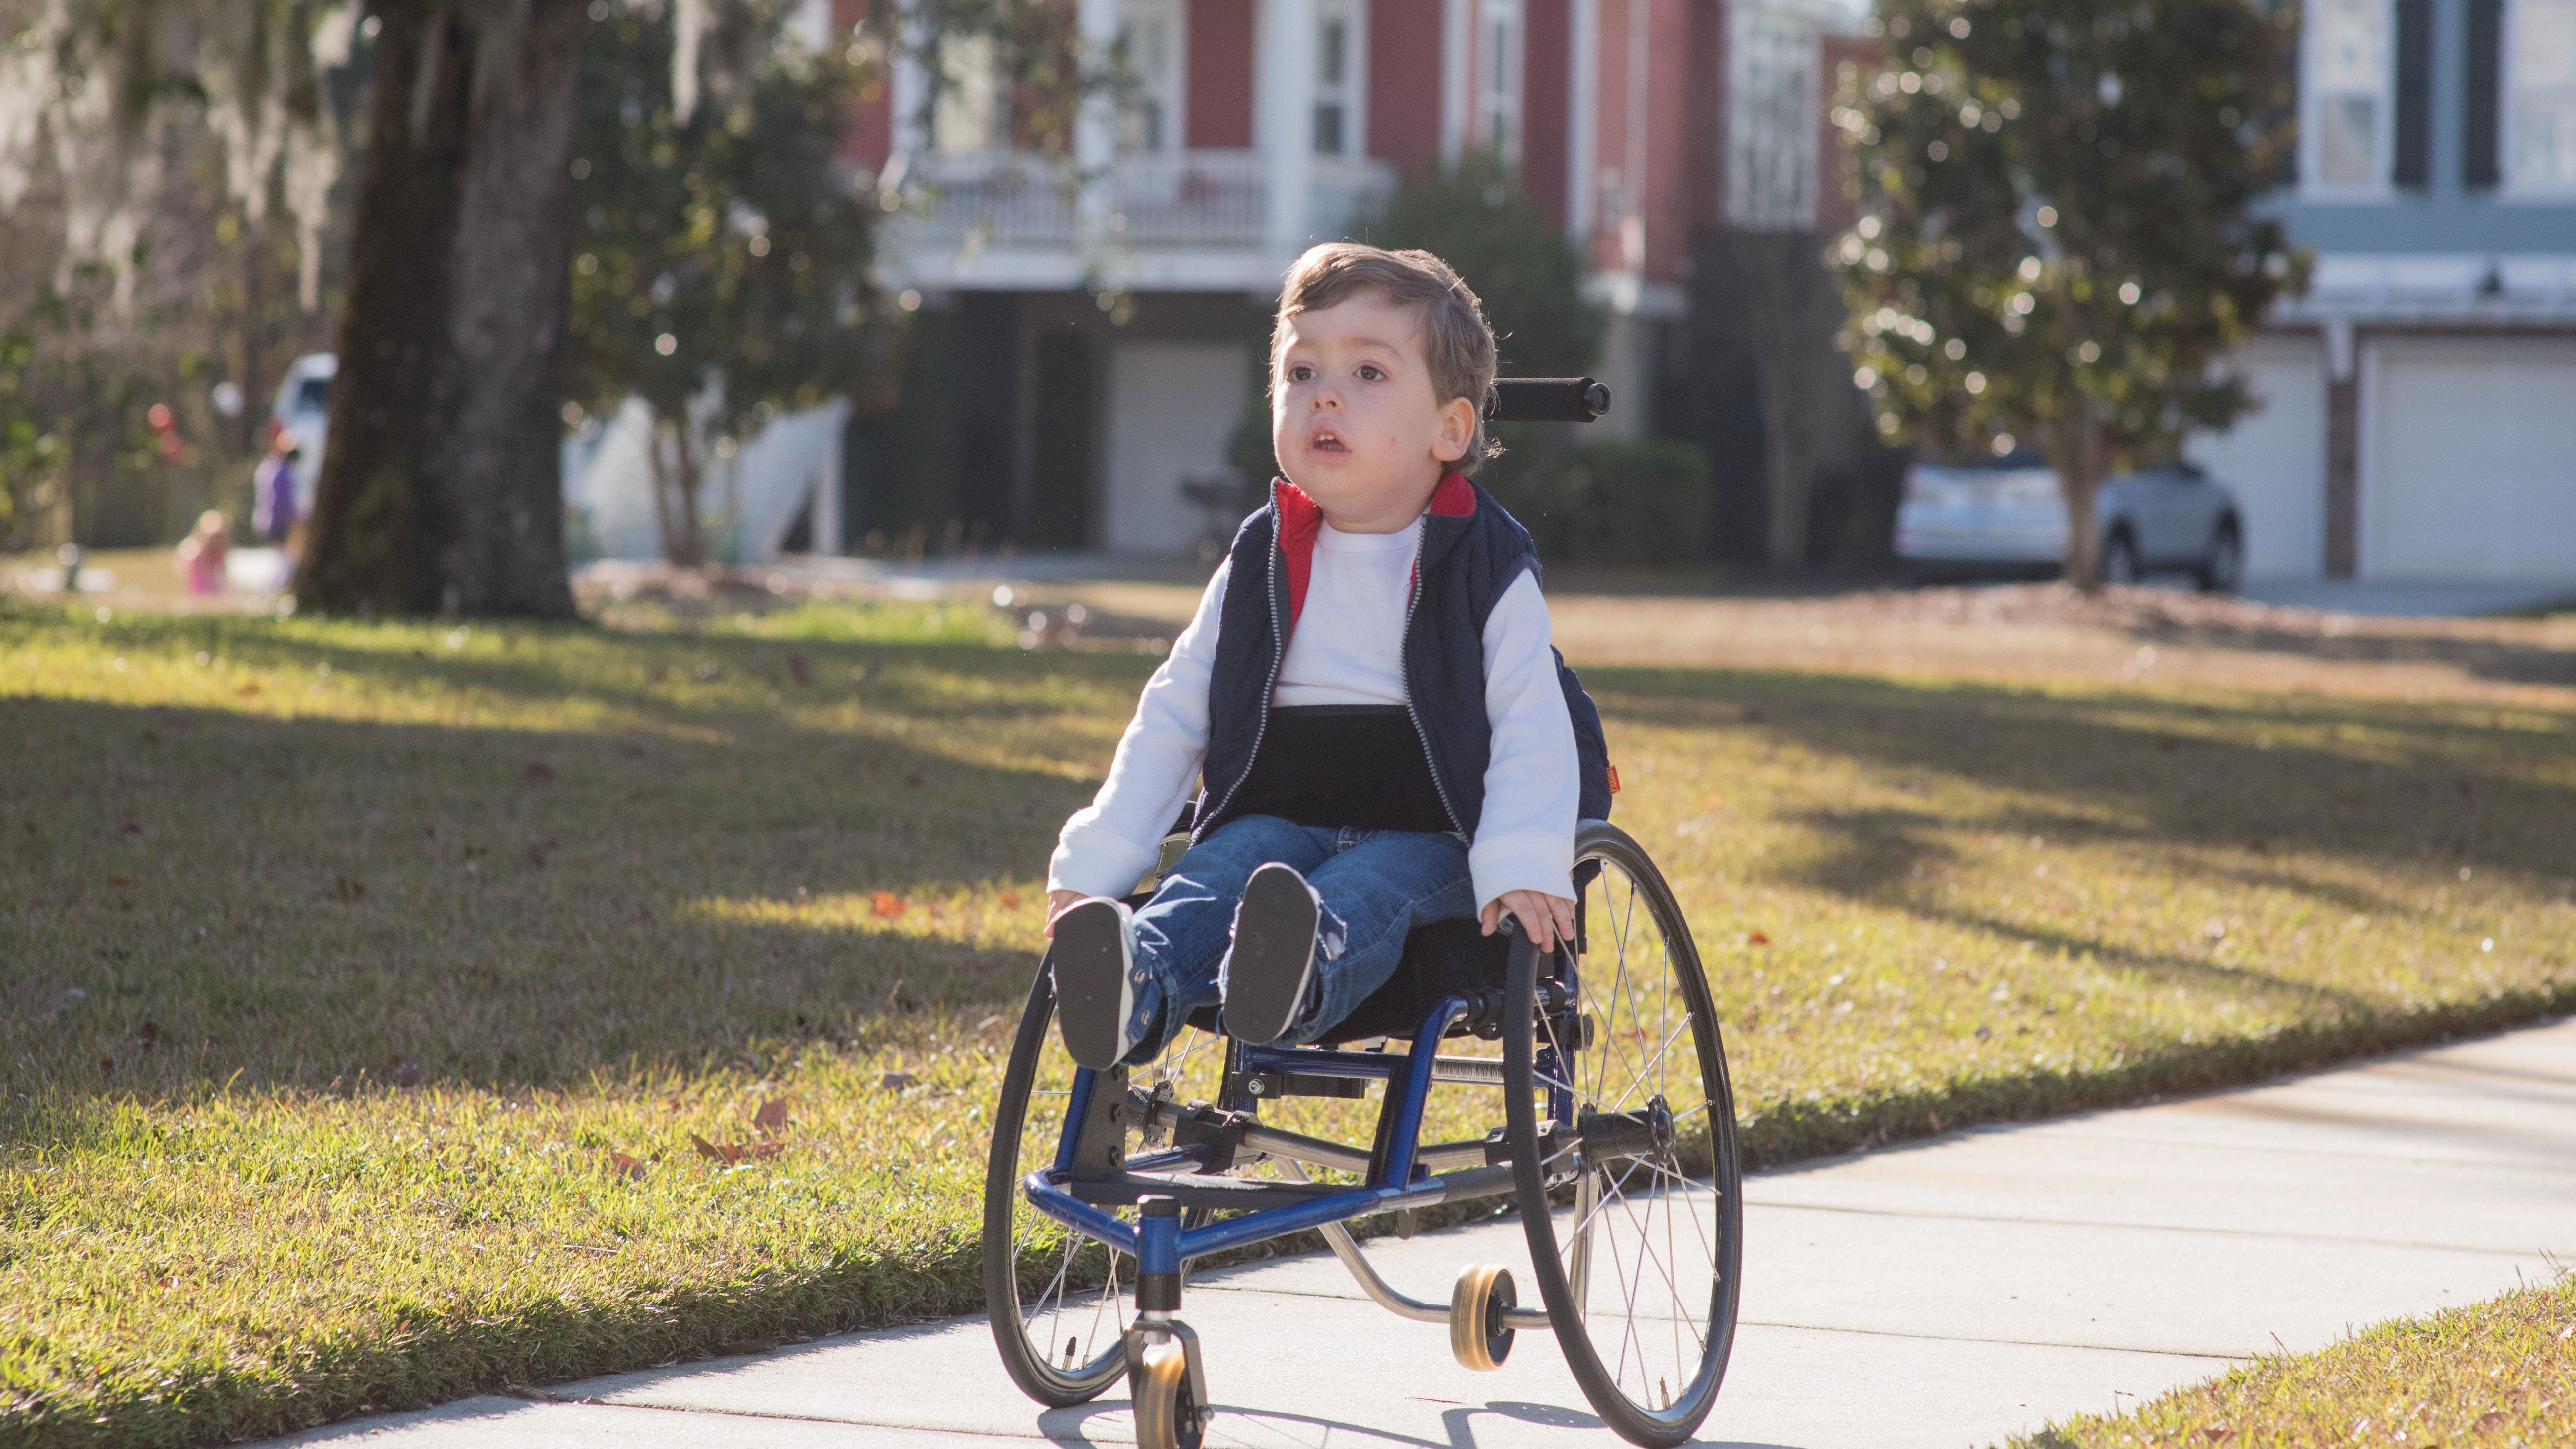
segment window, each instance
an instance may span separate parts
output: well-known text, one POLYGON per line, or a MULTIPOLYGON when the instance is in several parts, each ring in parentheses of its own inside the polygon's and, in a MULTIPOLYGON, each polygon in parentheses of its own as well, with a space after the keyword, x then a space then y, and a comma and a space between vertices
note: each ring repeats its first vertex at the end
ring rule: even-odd
POLYGON ((1729 7, 1725 173, 1727 218, 1748 230, 1803 230, 1815 225, 1819 166, 1820 38, 1812 22, 1793 12, 1739 5, 1729 7))
POLYGON ((939 59, 944 75, 933 109, 933 138, 936 151, 954 156, 990 152, 1009 133, 996 74, 996 58, 991 37, 986 35, 954 36, 943 43, 939 59))
POLYGON ((1483 0, 1477 47, 1477 117, 1472 141, 1512 157, 1519 155, 1522 60, 1522 26, 1519 0, 1483 0))
POLYGON ((2509 82, 2507 90, 2508 184, 2515 193, 2576 193, 2576 0, 2514 0, 2506 45, 2509 82))
POLYGON ((1365 26, 1358 0, 1319 0, 1312 127, 1313 150, 1319 155, 1346 156, 1359 154, 1364 150, 1365 26))
POLYGON ((1128 73, 1136 87, 1122 118, 1120 144, 1123 151, 1153 153, 1180 149, 1183 113, 1180 86, 1184 72, 1180 10, 1177 0, 1124 0, 1120 8, 1120 41, 1128 73))
POLYGON ((2307 153, 2302 170, 2311 190, 2331 192, 2373 191, 2387 184, 2391 123, 2390 6, 2386 0, 2316 0, 2308 43, 2304 138, 2307 153))

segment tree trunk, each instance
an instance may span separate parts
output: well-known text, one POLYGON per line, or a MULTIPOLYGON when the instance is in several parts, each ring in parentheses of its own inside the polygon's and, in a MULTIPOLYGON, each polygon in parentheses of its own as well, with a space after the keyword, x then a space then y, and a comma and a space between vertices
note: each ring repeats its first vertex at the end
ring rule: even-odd
POLYGON ((295 585, 300 603, 332 611, 564 616, 573 612, 562 539, 560 380, 567 337, 571 143, 578 53, 589 24, 584 0, 382 0, 365 169, 351 245, 351 283, 310 545, 295 585))
POLYGON ((1744 327, 1754 353, 1764 437, 1765 558, 1777 568, 1806 564, 1810 556, 1814 494, 1822 441, 1834 420, 1819 387, 1819 355, 1833 357, 1831 340, 1840 320, 1833 282, 1820 260, 1820 239, 1811 232, 1754 232, 1730 228, 1720 234, 1721 253, 1743 277, 1744 327))
POLYGON ((657 422, 649 455, 654 487, 656 512, 666 561, 681 567, 700 567, 708 560, 700 495, 703 474, 702 459, 694 445, 693 431, 684 408, 679 410, 680 422, 657 422))
POLYGON ((2096 499, 2103 480, 2103 464, 2093 399, 2076 391, 2052 428, 2052 452, 2069 520, 2063 567, 2067 581, 2082 592, 2095 593, 2100 590, 2100 542, 2096 520, 2096 499))

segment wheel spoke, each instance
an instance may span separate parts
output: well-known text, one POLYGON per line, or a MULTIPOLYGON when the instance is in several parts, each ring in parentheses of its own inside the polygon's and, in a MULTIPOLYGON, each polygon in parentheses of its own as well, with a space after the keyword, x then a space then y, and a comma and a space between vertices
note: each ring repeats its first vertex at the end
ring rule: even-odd
MULTIPOLYGON (((1716 1119, 1727 1108, 1719 1042, 1687 928, 1662 880, 1613 830, 1610 839, 1584 848, 1600 890, 1584 892, 1592 922, 1571 1016, 1589 1028, 1585 1042, 1571 1050, 1557 1018, 1534 1019, 1533 1051, 1552 1054, 1526 1078, 1532 1095, 1571 1093, 1583 1112, 1624 1113, 1646 1108, 1673 1124, 1704 1116, 1691 1150, 1716 1155, 1706 1181, 1685 1175, 1671 1142, 1607 1162, 1587 1162, 1576 1178, 1573 1207, 1533 1215, 1531 1233, 1554 1302, 1571 1293, 1573 1315, 1558 1330, 1597 1408, 1617 1427, 1703 1411, 1732 1328, 1730 1255, 1735 1251, 1734 1202, 1724 1187, 1734 1170, 1733 1123, 1716 1119)), ((1580 1143, 1543 1155, 1538 1181, 1552 1190, 1580 1143)))

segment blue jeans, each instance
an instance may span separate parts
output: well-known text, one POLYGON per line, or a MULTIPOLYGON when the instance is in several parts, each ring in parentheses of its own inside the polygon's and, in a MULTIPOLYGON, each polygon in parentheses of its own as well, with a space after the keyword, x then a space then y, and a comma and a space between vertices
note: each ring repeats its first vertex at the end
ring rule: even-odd
POLYGON ((1281 861, 1300 871, 1321 898, 1316 964, 1318 998, 1310 1014, 1281 1039, 1281 1045, 1311 1042, 1336 1025, 1393 974, 1409 932, 1417 926, 1476 914, 1466 845, 1453 834, 1309 827, 1268 816, 1244 816, 1227 822, 1187 851, 1163 877, 1149 902, 1135 912, 1135 964, 1146 972, 1136 996, 1138 1018, 1152 1023, 1129 1061, 1151 1062, 1179 1035, 1192 1011, 1220 1003, 1235 913, 1249 876, 1262 864, 1281 861))

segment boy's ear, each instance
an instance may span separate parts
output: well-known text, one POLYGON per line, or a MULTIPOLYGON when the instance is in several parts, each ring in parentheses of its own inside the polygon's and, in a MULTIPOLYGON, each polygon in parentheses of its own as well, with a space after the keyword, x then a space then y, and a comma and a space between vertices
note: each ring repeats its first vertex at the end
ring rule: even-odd
POLYGON ((1454 463, 1464 458, 1473 443, 1478 411, 1468 399, 1459 396, 1444 403, 1440 411, 1440 429, 1433 447, 1434 456, 1443 462, 1454 463))

